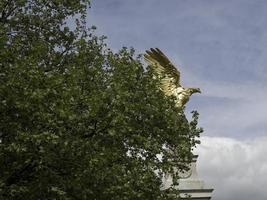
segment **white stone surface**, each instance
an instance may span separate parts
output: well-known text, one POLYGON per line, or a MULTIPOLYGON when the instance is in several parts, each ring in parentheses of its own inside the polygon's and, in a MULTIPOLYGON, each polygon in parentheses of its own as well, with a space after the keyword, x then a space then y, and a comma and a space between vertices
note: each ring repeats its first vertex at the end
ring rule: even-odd
MULTIPOLYGON (((190 196, 192 200, 207 200, 211 199, 211 195, 213 190, 209 187, 206 186, 203 180, 201 180, 198 176, 196 164, 198 156, 196 155, 195 155, 190 165, 190 169, 189 171, 182 174, 181 175, 182 178, 179 181, 179 185, 177 186, 180 191, 180 194, 182 199, 187 199, 189 195, 190 196)), ((170 187, 172 183, 172 177, 170 176, 166 176, 164 180, 164 184, 163 189, 166 189, 170 187)))

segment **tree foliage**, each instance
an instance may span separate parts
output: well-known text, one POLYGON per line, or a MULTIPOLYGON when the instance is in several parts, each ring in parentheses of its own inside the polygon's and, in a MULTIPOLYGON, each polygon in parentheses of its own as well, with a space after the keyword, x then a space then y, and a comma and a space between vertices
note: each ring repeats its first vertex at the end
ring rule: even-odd
POLYGON ((150 68, 144 68, 141 57, 134 54, 134 50, 125 48, 116 53, 107 48, 102 37, 93 36, 91 29, 87 30, 85 26, 85 16, 90 0, 47 0, 2 0, 0 4, 0 190, 0 199, 126 199, 171 199, 176 197, 168 195, 169 191, 161 191, 163 173, 169 173, 176 177, 174 166, 180 170, 186 170, 186 163, 191 157, 191 149, 197 142, 196 138, 202 130, 197 127, 197 113, 194 113, 192 122, 188 122, 182 110, 176 109, 173 98, 164 96, 158 86, 159 81, 153 78, 153 73, 150 68))

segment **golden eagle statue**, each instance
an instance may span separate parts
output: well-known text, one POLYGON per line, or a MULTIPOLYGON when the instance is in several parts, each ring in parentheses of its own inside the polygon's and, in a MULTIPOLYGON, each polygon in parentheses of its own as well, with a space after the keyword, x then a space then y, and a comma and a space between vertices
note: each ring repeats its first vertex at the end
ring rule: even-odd
POLYGON ((151 48, 149 51, 148 49, 144 55, 145 59, 148 63, 160 77, 161 83, 161 88, 164 93, 169 96, 174 95, 176 98, 176 106, 179 107, 183 107, 188 101, 190 96, 194 93, 201 93, 200 88, 185 88, 181 86, 180 81, 180 73, 177 69, 165 55, 157 48, 151 48))

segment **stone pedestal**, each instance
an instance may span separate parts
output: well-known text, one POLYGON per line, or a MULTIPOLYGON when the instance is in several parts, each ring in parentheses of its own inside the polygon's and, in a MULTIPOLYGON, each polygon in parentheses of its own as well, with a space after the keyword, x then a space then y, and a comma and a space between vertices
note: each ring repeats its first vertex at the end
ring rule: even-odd
MULTIPOLYGON (((205 185, 204 181, 199 178, 197 173, 196 164, 198 156, 196 155, 195 155, 192 160, 191 164, 190 165, 190 170, 180 175, 182 177, 180 178, 178 188, 180 192, 181 199, 203 200, 207 200, 211 199, 211 194, 213 190, 205 185)), ((172 181, 171 177, 166 177, 165 181, 164 182, 164 188, 168 188, 171 185, 172 181)))

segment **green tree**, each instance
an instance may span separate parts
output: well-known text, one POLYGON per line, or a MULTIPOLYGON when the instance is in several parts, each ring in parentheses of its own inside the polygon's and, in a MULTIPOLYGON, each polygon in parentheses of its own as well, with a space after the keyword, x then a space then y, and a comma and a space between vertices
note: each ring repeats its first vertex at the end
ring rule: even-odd
POLYGON ((85 26, 86 11, 90 4, 89 0, 58 0, 54 1, 30 0, 2 0, 0 4, 0 190, 0 199, 122 199, 126 200, 151 199, 174 199, 176 195, 167 195, 174 191, 161 190, 162 176, 165 172, 177 177, 174 167, 180 170, 186 170, 186 163, 191 159, 191 150, 195 145, 201 129, 197 128, 197 113, 194 112, 192 121, 188 122, 183 111, 176 108, 173 98, 165 96, 158 87, 159 81, 153 78, 153 70, 144 67, 140 56, 135 56, 133 49, 122 48, 118 53, 114 53, 106 47, 103 37, 95 37, 91 29, 87 30, 85 26))

